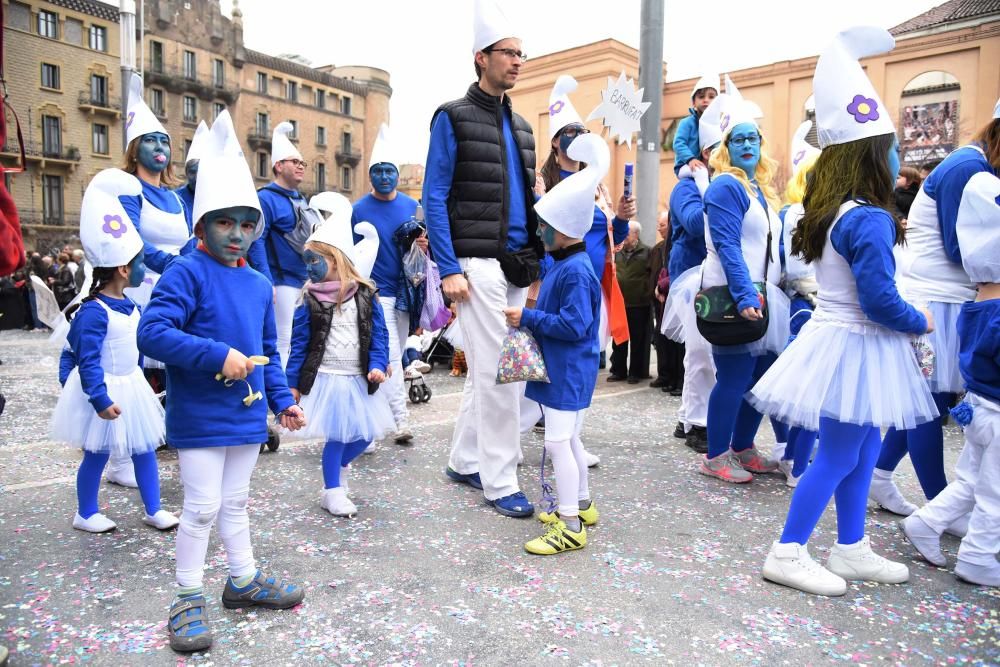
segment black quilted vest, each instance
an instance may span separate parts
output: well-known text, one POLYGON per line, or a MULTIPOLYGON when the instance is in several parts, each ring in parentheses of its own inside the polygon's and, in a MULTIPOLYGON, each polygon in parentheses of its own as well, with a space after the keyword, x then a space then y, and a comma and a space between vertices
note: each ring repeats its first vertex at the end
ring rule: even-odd
MULTIPOLYGON (((308 306, 310 313, 310 335, 306 358, 299 376, 298 390, 304 396, 310 392, 315 380, 325 352, 327 338, 337 304, 320 302, 306 290, 304 294, 304 303, 308 306)), ((367 375, 372 334, 372 301, 375 297, 376 292, 365 285, 359 285, 355 298, 357 302, 357 310, 360 344, 360 360, 363 373, 367 375)))
POLYGON ((453 246, 457 257, 475 257, 498 258, 505 248, 509 223, 508 178, 519 178, 523 180, 526 199, 527 229, 530 246, 534 247, 540 258, 544 252, 536 233, 537 221, 534 210, 533 190, 535 183, 535 144, 531 128, 523 118, 512 111, 509 97, 505 95, 503 101, 484 92, 474 83, 463 98, 441 105, 434 114, 447 112, 457 141, 457 158, 447 205, 453 246), (502 136, 503 121, 501 113, 511 112, 511 128, 520 153, 522 174, 509 174, 506 165, 506 145, 502 136))

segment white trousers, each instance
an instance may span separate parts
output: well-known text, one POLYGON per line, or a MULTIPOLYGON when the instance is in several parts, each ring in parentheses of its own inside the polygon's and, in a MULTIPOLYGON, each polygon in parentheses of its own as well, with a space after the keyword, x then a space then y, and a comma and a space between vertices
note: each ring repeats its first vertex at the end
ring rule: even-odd
POLYGON ((955 469, 956 477, 944 490, 922 507, 914 514, 939 534, 955 521, 971 511, 967 534, 961 543, 958 553, 959 560, 976 565, 994 567, 1000 546, 1000 405, 982 398, 970 392, 965 399, 974 409, 973 421, 965 428, 966 441, 955 469))
POLYGON ((251 478, 259 453, 259 444, 228 447, 184 448, 178 450, 181 480, 184 488, 183 508, 176 540, 176 583, 183 587, 201 586, 210 534, 213 523, 218 519, 218 532, 227 554, 229 572, 232 578, 254 574, 256 569, 250 538, 249 521, 246 509, 251 478))
POLYGON ((392 370, 392 375, 383 385, 382 390, 387 392, 386 396, 393 414, 397 427, 406 422, 409 416, 403 370, 401 361, 403 345, 408 335, 409 321, 409 314, 395 309, 396 298, 379 296, 379 301, 383 309, 389 336, 389 359, 392 370))
POLYGON ((492 501, 519 491, 516 473, 519 448, 519 403, 522 390, 518 383, 496 385, 502 341, 508 330, 503 312, 504 307, 524 306, 528 289, 514 287, 508 283, 497 259, 479 258, 460 258, 460 264, 470 285, 470 300, 458 304, 458 317, 468 369, 460 410, 453 437, 449 466, 461 474, 480 473, 485 497, 492 501))
POLYGON ((695 338, 686 342, 684 360, 684 383, 680 408, 678 412, 678 420, 688 432, 694 426, 705 428, 707 424, 708 401, 716 380, 716 372, 710 344, 699 334, 687 338, 695 338))
POLYGON ((559 513, 563 516, 577 516, 579 512, 579 501, 589 500, 588 470, 584 455, 584 451, 580 435, 586 410, 565 411, 543 407, 546 420, 545 448, 552 460, 556 484, 556 491, 559 513))
POLYGON ((290 349, 290 344, 295 307, 303 289, 290 286, 277 286, 275 297, 275 318, 277 346, 283 370, 286 367, 290 349))

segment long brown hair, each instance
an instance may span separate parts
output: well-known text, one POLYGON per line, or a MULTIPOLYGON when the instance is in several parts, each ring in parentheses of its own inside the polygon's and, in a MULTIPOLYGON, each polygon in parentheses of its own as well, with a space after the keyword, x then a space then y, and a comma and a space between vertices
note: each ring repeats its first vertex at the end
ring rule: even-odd
POLYGON ((337 301, 337 308, 340 309, 352 282, 361 285, 374 289, 373 283, 361 276, 354 265, 341 250, 329 244, 316 241, 311 241, 306 243, 304 247, 326 257, 333 262, 337 274, 337 278, 341 284, 340 290, 337 301))
POLYGON ((982 144, 986 158, 990 165, 996 170, 1000 170, 1000 119, 994 119, 982 127, 973 138, 973 142, 978 142, 982 144))
MULTIPOLYGON (((138 148, 142 135, 130 141, 125 154, 123 170, 138 177, 138 163, 137 158, 138 148)), ((179 187, 181 183, 173 173, 173 162, 168 160, 167 166, 161 174, 160 185, 172 189, 179 187)), ((171 144, 171 155, 174 147, 171 144)))
MULTIPOLYGON (((888 211, 892 205, 894 185, 888 161, 888 153, 895 139, 895 134, 886 134, 826 147, 820 155, 809 178, 803 203, 805 212, 792 235, 792 252, 809 262, 819 259, 826 244, 829 229, 836 218, 841 205, 849 200, 863 200, 888 211)), ((905 232, 899 221, 894 218, 895 228, 895 244, 901 244, 905 237, 905 232)))

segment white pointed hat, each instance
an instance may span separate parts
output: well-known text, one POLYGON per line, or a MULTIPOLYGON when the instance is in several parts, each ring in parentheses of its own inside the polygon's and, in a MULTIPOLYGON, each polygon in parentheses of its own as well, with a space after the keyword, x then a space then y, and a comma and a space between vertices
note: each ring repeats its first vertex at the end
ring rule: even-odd
POLYGON ((341 216, 345 215, 349 220, 353 214, 353 206, 349 200, 343 195, 339 193, 329 191, 325 191, 312 196, 309 201, 309 207, 319 211, 341 216))
POLYGON ((535 205, 536 214, 547 224, 571 238, 583 238, 593 225, 595 190, 608 171, 610 163, 610 152, 604 138, 592 133, 577 136, 566 151, 569 158, 588 164, 584 169, 563 179, 542 197, 535 205))
POLYGON ((294 159, 303 160, 302 156, 290 140, 287 135, 294 131, 293 125, 287 121, 283 121, 276 126, 272 134, 271 161, 272 167, 278 162, 283 160, 294 159))
POLYGON ((563 128, 572 124, 583 124, 582 120, 567 94, 576 90, 578 86, 577 82, 572 76, 564 74, 559 76, 550 93, 548 110, 549 136, 550 141, 563 128))
POLYGON ((189 149, 185 158, 185 163, 200 159, 204 146, 208 139, 209 133, 209 128, 203 119, 197 127, 189 149))
POLYGON ((1000 201, 1000 179, 988 172, 981 172, 972 176, 964 189, 956 221, 956 231, 962 258, 962 264, 971 281, 975 283, 1000 283, 1000 201))
POLYGON ((691 93, 692 99, 697 91, 706 88, 713 88, 718 94, 720 91, 720 78, 718 74, 714 73, 705 73, 695 83, 691 93))
MULTIPOLYGON (((202 148, 194 199, 192 220, 197 224, 206 213, 231 207, 244 206, 262 211, 252 177, 234 128, 228 110, 224 110, 215 120, 202 148)), ((256 227, 255 238, 259 238, 265 226, 262 212, 256 227)))
POLYGON ((512 24, 496 0, 474 0, 473 15, 473 46, 472 51, 473 55, 499 41, 508 38, 516 37, 515 31, 512 24))
POLYGON ((369 163, 369 170, 378 163, 386 163, 391 164, 396 167, 398 172, 399 165, 392 134, 388 125, 384 123, 381 123, 378 134, 374 143, 369 163))
POLYGON ((720 115, 728 97, 727 93, 722 93, 715 98, 703 112, 699 120, 698 126, 699 134, 699 147, 702 151, 706 148, 713 146, 721 142, 722 138, 722 131, 720 125, 720 115))
POLYGON ((320 193, 331 196, 325 198, 324 204, 332 214, 324 222, 317 226, 306 242, 324 243, 338 249, 351 261, 358 273, 366 279, 370 277, 378 250, 379 242, 377 231, 370 222, 359 222, 352 230, 351 220, 354 210, 347 198, 338 193, 320 193), (364 237, 356 245, 354 239, 355 234, 364 237))
POLYGON ((126 265, 143 250, 143 243, 138 231, 132 223, 119 200, 120 196, 136 196, 142 194, 142 185, 136 177, 121 170, 112 168, 103 170, 95 175, 87 187, 82 200, 80 218, 80 239, 88 262, 95 267, 114 267, 126 265))
POLYGON ((762 118, 763 113, 759 106, 750 100, 746 100, 727 73, 724 77, 726 90, 724 98, 720 105, 719 118, 719 127, 722 136, 726 136, 729 131, 734 127, 741 124, 748 123, 759 129, 758 119, 762 118))
POLYGON ((169 134, 143 99, 143 85, 142 78, 134 72, 130 78, 126 120, 126 147, 136 138, 154 132, 159 132, 169 136, 169 134))
POLYGON ((894 133, 895 129, 889 113, 858 61, 861 58, 890 51, 895 43, 891 34, 883 28, 872 26, 858 26, 839 33, 818 59, 813 81, 819 144, 821 148, 871 137, 894 133))
POLYGON ((807 163, 810 158, 819 154, 821 151, 810 144, 806 141, 806 137, 812 126, 812 121, 807 120, 799 125, 794 134, 792 139, 790 153, 790 160, 791 170, 793 175, 797 172, 801 165, 807 163))

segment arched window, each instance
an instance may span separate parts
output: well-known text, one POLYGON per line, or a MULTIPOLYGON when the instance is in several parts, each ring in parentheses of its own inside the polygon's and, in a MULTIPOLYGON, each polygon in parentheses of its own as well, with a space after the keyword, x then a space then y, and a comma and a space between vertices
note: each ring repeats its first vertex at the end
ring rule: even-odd
POLYGON ((944 71, 929 71, 916 76, 904 87, 900 102, 900 119, 898 131, 901 151, 901 163, 918 166, 930 160, 944 158, 957 147, 959 132, 959 103, 960 83, 954 76, 944 71))

